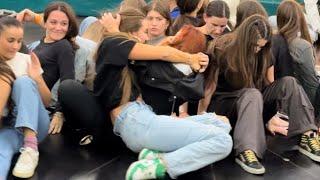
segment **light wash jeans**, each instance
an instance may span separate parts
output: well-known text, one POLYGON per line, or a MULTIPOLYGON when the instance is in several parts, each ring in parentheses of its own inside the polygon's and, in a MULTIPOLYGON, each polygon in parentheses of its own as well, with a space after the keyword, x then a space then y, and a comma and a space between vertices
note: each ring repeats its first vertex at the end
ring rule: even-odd
POLYGON ((192 116, 182 119, 170 116, 160 115, 156 115, 149 106, 142 102, 130 102, 126 107, 124 107, 120 114, 117 118, 115 123, 114 130, 115 134, 119 135, 128 147, 135 152, 139 152, 144 148, 161 151, 164 152, 163 159, 166 165, 167 171, 171 178, 175 178, 180 175, 193 171, 220 160, 226 157, 232 151, 232 139, 229 133, 231 126, 223 121, 218 119, 214 113, 209 113, 202 115, 192 116))
POLYGON ((5 180, 9 171, 12 158, 14 154, 18 152, 23 145, 24 137, 21 128, 26 127, 31 129, 37 133, 38 142, 44 139, 48 133, 49 123, 49 117, 47 111, 44 106, 41 99, 36 83, 31 79, 27 76, 23 76, 16 79, 13 84, 11 98, 15 105, 13 112, 14 118, 5 118, 5 126, 0 129, 0 180, 5 180))

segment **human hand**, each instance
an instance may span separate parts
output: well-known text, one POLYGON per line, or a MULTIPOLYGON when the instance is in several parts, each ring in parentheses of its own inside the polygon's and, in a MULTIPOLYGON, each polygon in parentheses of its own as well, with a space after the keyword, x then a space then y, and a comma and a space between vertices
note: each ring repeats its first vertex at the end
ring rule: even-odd
POLYGON ((60 133, 63 126, 64 118, 62 113, 60 112, 56 112, 53 116, 52 120, 51 120, 48 132, 48 134, 56 134, 60 133))
POLYGON ((209 58, 206 54, 202 53, 198 53, 196 54, 192 54, 190 59, 191 59, 190 65, 193 70, 197 72, 201 72, 200 73, 204 72, 207 67, 209 63, 209 58))
POLYGON ((101 20, 100 18, 99 21, 103 26, 104 27, 105 27, 107 32, 120 32, 119 29, 121 18, 122 17, 118 14, 117 13, 115 19, 111 13, 105 13, 101 16, 101 20))
POLYGON ((279 116, 276 115, 274 116, 268 121, 267 125, 267 129, 274 135, 277 133, 281 134, 285 136, 289 135, 288 134, 289 122, 284 120, 279 117, 279 116))
POLYGON ((18 13, 17 12, 16 18, 18 21, 23 22, 30 22, 34 21, 34 19, 35 15, 37 14, 32 11, 28 9, 25 9, 23 10, 18 13))
POLYGON ((37 81, 41 76, 41 65, 39 60, 35 53, 32 52, 30 53, 31 57, 31 61, 32 62, 28 63, 28 73, 29 77, 36 81, 37 83, 37 81))

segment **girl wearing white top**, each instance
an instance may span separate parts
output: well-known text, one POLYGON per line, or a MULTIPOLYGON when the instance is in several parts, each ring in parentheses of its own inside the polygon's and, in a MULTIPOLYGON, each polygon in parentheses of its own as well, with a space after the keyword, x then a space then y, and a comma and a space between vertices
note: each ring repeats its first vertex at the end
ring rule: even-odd
POLYGON ((23 36, 23 29, 21 23, 14 18, 10 17, 4 17, 0 19, 0 90, 1 88, 0 98, 0 179, 6 179, 9 171, 12 158, 14 154, 20 151, 21 153, 13 170, 13 175, 22 178, 28 178, 33 176, 35 168, 37 167, 39 155, 38 148, 38 140, 42 140, 47 135, 49 124, 49 117, 45 108, 50 102, 50 92, 42 77, 42 71, 39 60, 35 54, 28 55, 19 53, 23 36))

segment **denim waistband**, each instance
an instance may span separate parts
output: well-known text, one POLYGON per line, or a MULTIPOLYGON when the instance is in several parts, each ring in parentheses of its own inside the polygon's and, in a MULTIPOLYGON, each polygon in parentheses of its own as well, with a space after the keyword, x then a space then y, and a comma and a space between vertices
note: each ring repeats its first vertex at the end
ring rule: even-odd
POLYGON ((123 128, 123 122, 128 114, 132 114, 138 111, 143 109, 147 109, 152 110, 152 108, 148 105, 143 102, 139 101, 133 101, 135 102, 130 102, 125 105, 122 109, 120 113, 116 118, 113 130, 116 135, 120 136, 121 129, 123 128))

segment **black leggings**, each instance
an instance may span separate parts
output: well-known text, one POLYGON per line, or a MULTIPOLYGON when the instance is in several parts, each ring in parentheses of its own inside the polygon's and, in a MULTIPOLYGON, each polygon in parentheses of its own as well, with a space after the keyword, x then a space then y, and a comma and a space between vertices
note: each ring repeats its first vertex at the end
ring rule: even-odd
POLYGON ((90 134, 94 136, 94 140, 107 140, 112 141, 118 139, 113 133, 113 127, 110 118, 109 114, 103 109, 96 98, 90 90, 83 85, 78 82, 74 80, 64 80, 60 85, 58 92, 58 99, 61 105, 67 124, 71 126, 72 129, 84 129, 90 134))

